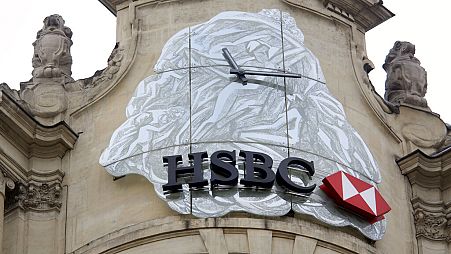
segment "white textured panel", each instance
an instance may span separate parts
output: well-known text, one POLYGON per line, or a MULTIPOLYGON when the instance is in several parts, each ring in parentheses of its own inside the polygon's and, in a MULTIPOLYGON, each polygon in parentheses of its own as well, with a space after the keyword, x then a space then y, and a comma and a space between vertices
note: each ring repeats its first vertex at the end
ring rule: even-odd
POLYGON ((235 80, 233 76, 229 74, 230 67, 218 66, 192 68, 191 80, 192 100, 192 142, 220 142, 224 141, 247 142, 283 146, 287 147, 287 135, 285 101, 285 90, 283 78, 248 76, 249 82, 245 86, 235 80))
POLYGON ((183 29, 174 35, 171 39, 175 44, 166 44, 163 49, 162 53, 155 66, 154 69, 157 73, 186 68, 190 67, 189 66, 190 58, 190 38, 189 29, 183 29))
MULTIPOLYGON (((329 92, 318 60, 303 44, 304 37, 291 16, 278 10, 264 10, 259 13, 229 12, 220 13, 209 21, 191 28, 183 29, 168 41, 155 68, 163 72, 145 79, 139 85, 127 108, 127 120, 114 132, 109 145, 102 154, 99 162, 113 175, 117 176, 134 173, 143 175, 153 183, 157 194, 179 213, 190 213, 199 217, 210 217, 221 216, 232 211, 244 211, 261 215, 278 216, 284 215, 292 208, 295 212, 310 215, 323 222, 336 226, 353 226, 369 238, 375 240, 381 239, 385 231, 386 220, 371 224, 339 208, 318 188, 308 197, 302 198, 287 196, 283 189, 277 186, 267 192, 243 190, 239 187, 214 193, 210 190, 190 191, 185 185, 182 193, 167 195, 161 190, 167 179, 167 169, 162 164, 162 156, 181 154, 186 157, 189 152, 227 150, 247 150, 266 153, 275 160, 274 171, 281 160, 287 157, 298 157, 314 162, 316 171, 309 183, 303 175, 294 170, 290 170, 292 180, 298 184, 320 184, 324 177, 339 170, 344 171, 373 185, 381 181, 380 172, 368 148, 358 134, 347 121, 342 105, 329 92), (245 70, 290 72, 303 75, 304 79, 254 76, 248 75, 249 83, 245 86, 229 73, 230 68, 222 55, 221 48, 228 48, 233 57, 245 70), (186 68, 188 55, 192 65, 186 68), (192 43, 187 46, 187 35, 192 43)), ((211 171, 205 170, 204 176, 207 180, 211 171)))
POLYGON ((222 48, 227 47, 239 66, 249 66, 273 69, 282 69, 283 65, 283 52, 281 32, 281 23, 280 18, 281 12, 278 10, 264 10, 258 14, 239 12, 227 12, 221 13, 204 23, 191 28, 191 67, 219 65, 228 65, 222 54, 222 48))

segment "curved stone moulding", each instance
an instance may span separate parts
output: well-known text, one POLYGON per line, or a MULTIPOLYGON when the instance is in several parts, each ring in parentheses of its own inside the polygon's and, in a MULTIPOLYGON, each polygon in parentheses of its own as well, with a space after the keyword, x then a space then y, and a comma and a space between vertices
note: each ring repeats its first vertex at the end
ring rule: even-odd
MULTIPOLYGON (((332 226, 352 226, 372 240, 380 240, 385 232, 386 220, 371 224, 339 208, 318 187, 307 199, 286 198, 279 186, 274 186, 270 192, 263 193, 235 188, 213 195, 211 191, 191 191, 185 184, 181 193, 165 196, 161 186, 167 183, 167 168, 163 167, 162 156, 207 151, 209 155, 218 150, 241 150, 260 151, 274 158, 274 171, 282 159, 289 157, 298 157, 314 162, 316 171, 311 182, 318 185, 325 176, 341 170, 374 185, 381 181, 380 172, 372 155, 360 136, 347 121, 342 105, 329 92, 318 59, 303 45, 304 37, 291 16, 278 10, 263 10, 259 13, 223 12, 202 24, 181 30, 167 42, 155 67, 158 74, 146 78, 140 82, 126 109, 127 119, 113 134, 109 145, 101 155, 100 162, 111 175, 141 174, 152 182, 158 195, 174 210, 183 214, 192 214, 198 217, 218 217, 233 211, 244 211, 258 215, 281 216, 292 210, 298 213, 310 215, 332 226), (237 63, 247 69, 286 72, 301 74, 304 78, 295 78, 248 76, 249 83, 245 86, 232 75, 220 50, 226 46, 237 63)), ((292 180, 302 184, 302 179, 293 171, 292 180)), ((204 172, 204 179, 210 179, 210 170, 204 172)))

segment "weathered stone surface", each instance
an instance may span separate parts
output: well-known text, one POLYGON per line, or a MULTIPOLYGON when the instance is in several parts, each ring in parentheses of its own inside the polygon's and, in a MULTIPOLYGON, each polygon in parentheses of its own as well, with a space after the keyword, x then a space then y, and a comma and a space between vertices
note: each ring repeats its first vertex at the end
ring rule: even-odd
POLYGON ((38 31, 36 40, 33 44, 34 48, 34 53, 32 61, 33 67, 33 77, 30 81, 22 82, 20 92, 14 99, 37 120, 42 124, 50 126, 62 121, 68 121, 68 115, 81 108, 91 103, 117 83, 114 82, 116 77, 120 76, 120 70, 123 65, 124 53, 124 48, 116 44, 108 60, 108 65, 106 68, 96 72, 93 77, 76 81, 72 80, 71 73, 72 58, 70 50, 72 43, 71 37, 72 33, 71 29, 65 25, 64 19, 58 14, 48 16, 44 20, 44 25, 42 29, 38 31))
POLYGON ((450 250, 448 245, 451 241, 451 147, 434 154, 428 155, 418 150, 398 160, 397 163, 403 175, 408 177, 411 188, 411 201, 413 212, 414 223, 420 254, 434 254, 449 253, 450 250))
POLYGON ((221 254, 225 254, 229 253, 227 249, 227 244, 222 229, 201 229, 203 230, 199 230, 199 232, 206 247, 208 251, 208 253, 221 254))
POLYGON ((387 78, 385 86, 385 100, 396 105, 405 104, 430 110, 424 97, 427 90, 427 78, 425 69, 420 65, 420 61, 414 56, 415 52, 415 45, 409 42, 396 41, 386 58, 383 67, 387 74, 387 78))
MULTIPOLYGON (((336 13, 341 16, 354 22, 367 31, 371 29, 385 21, 394 16, 394 14, 387 9, 381 4, 379 4, 383 2, 376 0, 324 0, 324 5, 331 11, 336 13)), ((294 2, 294 0, 284 0, 287 1, 294 2)), ((299 0, 296 2, 300 2, 299 0)))
POLYGON ((59 14, 54 14, 47 17, 43 20, 44 25, 42 29, 38 31, 36 40, 33 44, 34 48, 34 53, 32 61, 34 70, 33 71, 33 78, 49 78, 64 77, 66 82, 74 80, 71 77, 71 73, 72 57, 70 52, 70 48, 72 44, 72 32, 70 28, 65 26, 65 21, 59 14))
POLYGON ((5 183, 9 190, 0 194, 0 198, 6 197, 5 203, 1 202, 0 212, 3 216, 3 204, 6 208, 4 225, 0 220, 0 229, 8 233, 3 235, 3 253, 18 253, 22 254, 29 253, 62 253, 60 244, 56 244, 62 235, 60 229, 64 225, 59 222, 63 215, 59 210, 62 205, 62 183, 64 174, 62 170, 63 158, 67 151, 73 148, 78 136, 63 122, 50 127, 44 126, 31 117, 20 105, 13 93, 0 87, 0 175, 8 175, 7 182, 0 180, 0 189, 4 190, 5 183))
POLYGON ((9 178, 5 177, 0 167, 0 253, 2 253, 3 245, 3 234, 4 228, 3 230, 4 218, 4 212, 6 193, 6 189, 13 189, 15 186, 14 182, 9 178))
POLYGON ((403 141, 402 144, 406 153, 406 154, 414 151, 420 148, 425 152, 432 153, 444 144, 447 136, 447 131, 446 126, 439 116, 431 112, 423 110, 420 110, 416 107, 405 105, 398 106, 399 114, 393 114, 388 120, 388 122, 393 129, 400 137, 403 141))
POLYGON ((414 216, 415 220, 415 224, 417 237, 421 237, 422 236, 429 239, 434 240, 446 240, 448 237, 446 228, 447 222, 447 218, 446 220, 445 214, 439 213, 433 213, 421 211, 422 210, 417 210, 414 216))
POLYGON ((65 26, 64 20, 58 13, 47 17, 43 21, 44 25, 42 29, 38 31, 36 40, 33 44, 34 48, 34 52, 32 60, 33 69, 32 73, 33 77, 31 81, 22 84, 20 96, 26 103, 26 107, 31 114, 39 118, 44 124, 51 125, 57 122, 64 120, 64 113, 67 109, 68 105, 68 100, 65 87, 65 83, 73 81, 71 74, 72 57, 70 52, 72 32, 70 28, 65 26))
POLYGON ((26 87, 21 93, 21 97, 27 104, 29 111, 35 116, 39 117, 40 121, 48 125, 64 120, 64 113, 67 109, 68 105, 66 90, 65 90, 62 78, 52 78, 49 80, 36 79, 35 80, 36 84, 26 87), (46 119, 51 119, 56 118, 54 121, 46 121, 46 119))
POLYGON ((15 198, 17 202, 19 207, 26 210, 31 210, 39 212, 44 212, 54 210, 59 211, 62 205, 61 200, 61 191, 62 189, 59 183, 50 184, 46 183, 42 183, 40 184, 31 184, 28 186, 19 186, 19 194, 15 198))
POLYGON ((299 220, 287 217, 275 218, 265 218, 233 217, 202 219, 195 219, 182 216, 174 216, 150 220, 121 229, 103 236, 75 250, 70 254, 92 254, 107 251, 131 254, 158 253, 175 253, 179 254, 194 253, 222 253, 226 250, 230 253, 249 253, 268 254, 291 253, 295 254, 332 253, 372 254, 376 253, 376 248, 363 240, 346 233, 339 232, 305 220, 299 220), (224 245, 224 237, 228 246, 219 250, 211 246, 215 244, 219 247, 224 245), (319 246, 327 246, 328 252, 323 252, 319 246), (208 232, 212 232, 210 236, 204 236, 208 232), (237 240, 235 242, 229 241, 233 239, 237 240))

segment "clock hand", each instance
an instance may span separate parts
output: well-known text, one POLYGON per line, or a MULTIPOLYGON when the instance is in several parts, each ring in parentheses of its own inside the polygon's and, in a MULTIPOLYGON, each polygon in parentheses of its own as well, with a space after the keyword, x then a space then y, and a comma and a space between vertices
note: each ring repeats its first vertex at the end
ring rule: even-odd
POLYGON ((243 75, 250 75, 269 76, 281 77, 296 78, 302 78, 304 77, 300 74, 289 73, 277 72, 270 72, 260 71, 242 70, 237 70, 232 68, 230 71, 230 74, 238 74, 239 73, 243 75))
POLYGON ((230 52, 229 52, 227 48, 222 48, 224 58, 225 58, 231 67, 231 68, 239 70, 240 68, 233 58, 230 52))
POLYGON ((250 75, 269 76, 281 77, 296 78, 300 78, 304 77, 300 74, 278 72, 274 72, 256 71, 245 70, 239 67, 238 65, 227 48, 222 48, 223 54, 224 57, 231 67, 230 74, 235 74, 242 81, 243 85, 247 84, 248 80, 245 76, 246 74, 250 75))
POLYGON ((236 70, 236 73, 232 73, 237 75, 238 79, 240 79, 243 85, 246 85, 248 81, 244 74, 244 70, 240 68, 231 55, 227 48, 222 48, 223 54, 224 57, 231 67, 232 69, 236 70))

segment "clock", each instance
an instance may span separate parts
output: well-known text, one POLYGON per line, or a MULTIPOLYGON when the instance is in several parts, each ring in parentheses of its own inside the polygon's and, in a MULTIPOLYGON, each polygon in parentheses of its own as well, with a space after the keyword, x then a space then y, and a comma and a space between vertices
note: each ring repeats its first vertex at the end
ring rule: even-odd
MULTIPOLYGON (((101 155, 100 162, 111 175, 118 176, 129 174, 139 174, 147 178, 154 186, 156 193, 175 211, 200 217, 218 217, 234 211, 240 211, 267 216, 283 216, 291 210, 297 213, 310 215, 322 222, 335 226, 352 226, 370 239, 377 240, 383 236, 386 224, 385 220, 370 224, 366 221, 337 207, 321 189, 317 188, 309 195, 294 195, 276 184, 270 189, 261 190, 238 185, 231 188, 215 189, 208 186, 194 189, 185 184, 180 192, 165 193, 162 186, 168 183, 168 168, 163 162, 163 156, 184 155, 183 160, 188 166, 188 154, 206 151, 210 155, 219 150, 230 151, 246 150, 264 153, 273 159, 275 169, 286 157, 299 157, 314 164, 315 173, 310 180, 301 169, 289 168, 290 179, 300 186, 320 184, 323 178, 335 172, 341 171, 375 185, 381 181, 380 172, 370 151, 359 135, 347 121, 342 105, 329 93, 318 59, 305 47, 303 34, 289 14, 276 10, 263 10, 258 13, 234 12, 223 12, 204 23, 181 30, 167 42, 155 67, 155 73, 139 83, 126 109, 127 119, 113 134, 109 145, 101 155)), ((244 174, 244 160, 238 157, 236 166, 240 175, 244 174)), ((205 169, 203 179, 211 179, 211 171, 205 169)))

